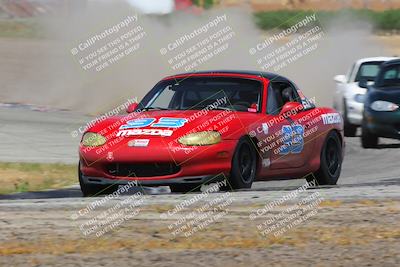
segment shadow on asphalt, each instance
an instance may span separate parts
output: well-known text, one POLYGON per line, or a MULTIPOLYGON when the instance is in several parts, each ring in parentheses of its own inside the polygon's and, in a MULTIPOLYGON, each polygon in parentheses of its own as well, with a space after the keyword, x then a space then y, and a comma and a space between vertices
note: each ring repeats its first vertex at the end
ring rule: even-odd
POLYGON ((37 199, 58 198, 67 198, 82 197, 82 193, 81 193, 80 189, 70 188, 67 189, 53 190, 34 192, 28 192, 18 193, 6 195, 0 195, 0 200, 4 200, 29 199, 37 199))
MULTIPOLYGON (((0 195, 0 200, 6 200, 29 199, 38 199, 61 198, 83 198, 79 185, 78 187, 67 188, 56 190, 39 191, 35 192, 29 192, 17 193, 6 195, 0 195)), ((164 187, 153 188, 143 187, 145 188, 139 187, 134 187, 129 189, 129 191, 120 195, 131 195, 138 192, 142 192, 145 194, 158 194, 167 193, 170 191, 164 187)))
MULTIPOLYGON (((400 148, 400 143, 391 143, 397 139, 389 139, 385 138, 386 142, 385 144, 378 144, 376 148, 370 148, 371 150, 376 149, 395 149, 400 148)), ((361 134, 360 133, 353 137, 346 137, 346 139, 350 139, 361 138, 361 134)))
POLYGON ((378 145, 377 148, 378 149, 393 149, 400 148, 400 144, 380 144, 382 145, 378 145))
MULTIPOLYGON (((346 188, 374 186, 383 186, 400 185, 400 178, 396 178, 394 179, 389 179, 383 180, 376 182, 354 183, 350 184, 326 185, 324 185, 313 187, 309 187, 308 190, 323 189, 342 188, 346 188)), ((289 186, 284 187, 277 187, 259 188, 251 189, 239 190, 242 191, 289 191, 294 190, 298 188, 298 186, 289 186)))
MULTIPOLYGON (((18 193, 6 195, 0 195, 0 200, 36 199, 64 198, 81 198, 82 196, 79 186, 75 187, 57 190, 52 190, 36 192, 30 192, 18 193)), ((400 185, 400 178, 396 178, 394 179, 388 179, 377 182, 356 183, 352 184, 344 184, 324 186, 312 187, 308 188, 311 190, 327 190, 337 188, 347 188, 372 186, 385 186, 400 185)), ((127 192, 120 195, 131 195, 138 192, 142 192, 145 194, 152 194, 156 195, 165 194, 171 194, 168 187, 133 187, 127 192)), ((295 190, 300 186, 270 186, 266 185, 264 186, 258 186, 257 188, 237 190, 241 192, 262 191, 268 192, 269 191, 290 191, 295 190)), ((263 183, 261 182, 255 182, 258 183, 263 183)))

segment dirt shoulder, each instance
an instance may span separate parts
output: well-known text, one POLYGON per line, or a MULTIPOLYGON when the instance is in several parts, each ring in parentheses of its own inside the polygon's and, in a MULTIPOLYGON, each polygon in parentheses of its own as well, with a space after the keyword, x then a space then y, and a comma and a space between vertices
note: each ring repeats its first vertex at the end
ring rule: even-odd
MULTIPOLYGON (((263 207, 265 203, 255 198, 252 203, 234 202, 229 206, 227 215, 188 237, 171 235, 170 225, 177 217, 162 219, 159 215, 175 206, 170 204, 149 204, 143 205, 139 215, 133 219, 125 221, 111 232, 100 237, 92 236, 83 236, 79 229, 82 219, 72 220, 70 215, 85 206, 81 204, 67 205, 62 208, 64 201, 55 201, 51 207, 37 204, 24 206, 2 205, 0 210, 1 223, 1 239, 7 241, 0 244, 0 266, 12 262, 17 266, 27 264, 61 266, 75 265, 96 266, 100 263, 107 265, 131 266, 140 264, 144 266, 182 266, 219 266, 223 265, 236 266, 263 266, 266 262, 273 266, 305 265, 332 266, 344 266, 356 263, 363 266, 370 265, 398 266, 400 262, 400 229, 398 225, 400 218, 400 199, 343 201, 337 200, 324 200, 320 203, 314 216, 277 236, 272 235, 262 236, 257 226, 281 211, 275 210, 249 221, 249 211, 263 207)), ((288 205, 282 205, 279 210, 285 209, 288 205)))
POLYGON ((392 51, 393 55, 398 56, 400 56, 400 35, 381 35, 373 37, 380 42, 386 47, 392 51))

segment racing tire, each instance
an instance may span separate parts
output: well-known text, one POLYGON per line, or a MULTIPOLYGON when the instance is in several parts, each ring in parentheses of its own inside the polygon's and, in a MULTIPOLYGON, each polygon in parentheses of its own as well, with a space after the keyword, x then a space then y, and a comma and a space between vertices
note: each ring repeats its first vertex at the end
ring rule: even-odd
POLYGON ((361 139, 361 143, 363 148, 377 148, 379 140, 378 136, 377 136, 369 131, 365 122, 363 122, 362 127, 361 139))
POLYGON ((242 137, 238 142, 232 160, 232 165, 230 175, 228 179, 229 186, 233 189, 251 188, 253 181, 255 180, 257 168, 257 153, 253 143, 246 137, 242 137))
POLYGON ((344 136, 349 137, 355 137, 356 135, 358 126, 350 123, 348 119, 347 105, 345 101, 344 101, 343 105, 344 109, 343 115, 344 125, 344 136))
POLYGON ((103 194, 111 194, 118 189, 118 185, 105 185, 89 184, 85 183, 82 177, 82 173, 80 169, 80 165, 79 163, 78 169, 78 173, 80 186, 82 193, 84 197, 92 197, 97 196, 103 194))
POLYGON ((339 137, 337 133, 332 130, 327 136, 324 143, 321 153, 320 160, 320 169, 314 173, 315 180, 318 185, 336 185, 338 179, 340 175, 341 171, 343 157, 342 156, 342 145, 339 137))
POLYGON ((169 186, 172 193, 184 193, 193 192, 197 192, 201 191, 201 185, 197 184, 174 184, 176 185, 171 185, 169 186))

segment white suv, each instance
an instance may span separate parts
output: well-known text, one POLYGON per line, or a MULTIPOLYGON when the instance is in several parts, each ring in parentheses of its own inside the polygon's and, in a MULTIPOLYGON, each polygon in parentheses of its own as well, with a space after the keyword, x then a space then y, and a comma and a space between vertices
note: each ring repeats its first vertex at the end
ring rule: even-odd
POLYGON ((364 104, 364 95, 367 89, 359 87, 358 83, 362 80, 373 83, 382 63, 389 60, 396 59, 395 57, 375 57, 373 58, 366 58, 360 59, 353 64, 347 75, 338 75, 334 77, 336 84, 336 90, 334 98, 334 108, 340 112, 344 120, 344 132, 345 136, 355 136, 357 129, 362 123, 364 104))

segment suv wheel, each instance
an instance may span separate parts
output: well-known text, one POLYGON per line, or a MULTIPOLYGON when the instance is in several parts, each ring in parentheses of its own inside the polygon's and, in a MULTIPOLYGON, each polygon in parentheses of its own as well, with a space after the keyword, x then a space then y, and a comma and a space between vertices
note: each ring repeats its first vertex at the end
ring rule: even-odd
POLYGON ((367 126, 365 121, 364 120, 362 126, 361 143, 363 148, 376 148, 378 144, 379 139, 378 136, 377 136, 370 132, 367 126))

